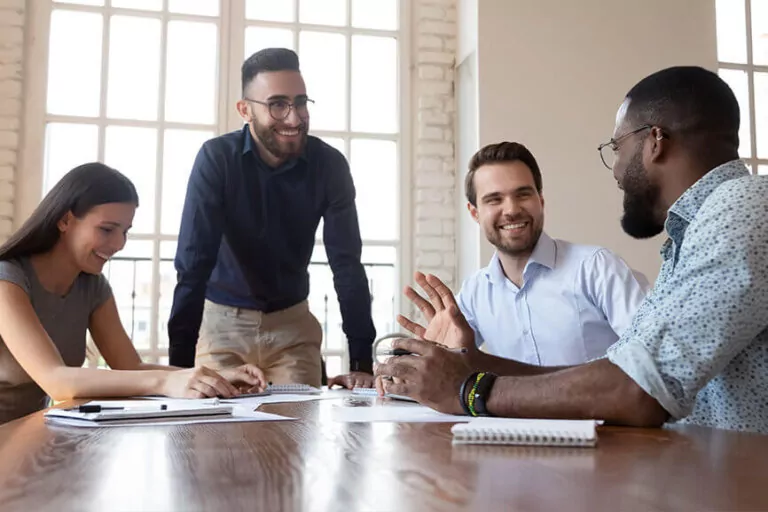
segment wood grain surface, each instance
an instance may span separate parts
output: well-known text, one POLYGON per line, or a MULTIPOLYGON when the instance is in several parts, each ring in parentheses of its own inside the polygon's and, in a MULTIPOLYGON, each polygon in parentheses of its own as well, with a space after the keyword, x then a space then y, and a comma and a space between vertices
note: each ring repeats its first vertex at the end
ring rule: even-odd
POLYGON ((344 399, 263 406, 264 411, 300 418, 296 421, 183 426, 76 429, 47 426, 41 412, 0 427, 0 511, 163 511, 167 510, 258 511, 431 511, 478 510, 486 512, 508 510, 543 511, 768 510, 768 436, 680 426, 661 429, 600 428, 597 449, 478 446, 451 446, 450 424, 334 423, 330 417, 332 407, 344 404, 344 399))

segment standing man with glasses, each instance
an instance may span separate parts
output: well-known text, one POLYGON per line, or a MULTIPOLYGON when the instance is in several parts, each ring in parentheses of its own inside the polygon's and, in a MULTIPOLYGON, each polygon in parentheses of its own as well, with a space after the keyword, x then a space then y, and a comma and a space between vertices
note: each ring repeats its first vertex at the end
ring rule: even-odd
POLYGON ((178 278, 168 329, 170 363, 184 368, 197 364, 219 369, 252 363, 260 367, 274 384, 299 383, 320 386, 322 326, 308 309, 309 278, 308 267, 315 243, 315 234, 321 218, 325 221, 323 239, 341 308, 343 328, 349 342, 351 373, 328 382, 348 386, 370 386, 372 379, 371 345, 375 337, 367 278, 361 262, 362 246, 355 203, 355 189, 347 161, 342 154, 316 137, 308 136, 311 103, 300 71, 298 56, 289 49, 269 48, 253 54, 242 66, 242 97, 236 108, 246 124, 243 128, 207 141, 198 153, 188 183, 175 262, 178 278))

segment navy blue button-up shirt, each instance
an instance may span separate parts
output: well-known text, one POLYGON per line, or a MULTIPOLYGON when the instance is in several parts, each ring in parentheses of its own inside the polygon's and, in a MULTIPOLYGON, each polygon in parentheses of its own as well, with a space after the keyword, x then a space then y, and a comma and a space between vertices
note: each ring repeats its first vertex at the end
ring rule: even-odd
POLYGON ((375 330, 371 316, 371 302, 366 274, 360 260, 362 246, 355 203, 355 189, 347 161, 341 153, 316 137, 309 136, 303 156, 272 169, 262 161, 247 125, 242 129, 207 141, 199 151, 190 175, 182 217, 175 263, 178 279, 168 326, 170 365, 193 366, 205 297, 214 303, 269 312, 281 310, 305 300, 309 292, 308 268, 320 219, 324 220, 323 238, 341 309, 343 330, 349 341, 350 360, 370 361, 375 330))

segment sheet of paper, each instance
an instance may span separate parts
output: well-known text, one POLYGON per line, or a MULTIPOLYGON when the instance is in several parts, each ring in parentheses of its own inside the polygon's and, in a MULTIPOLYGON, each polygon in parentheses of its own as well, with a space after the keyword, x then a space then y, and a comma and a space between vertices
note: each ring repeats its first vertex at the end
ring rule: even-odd
POLYGON ((87 421, 65 418, 57 418, 47 417, 46 421, 49 425, 56 426, 66 426, 84 428, 98 428, 126 426, 165 426, 199 424, 245 422, 270 421, 278 421, 295 420, 295 418, 286 417, 274 414, 260 412, 251 410, 249 407, 234 406, 232 416, 217 417, 217 416, 194 418, 159 420, 134 420, 129 423, 109 422, 108 423, 87 421))
POLYGON ((249 407, 255 409, 264 404, 300 402, 336 398, 341 398, 337 395, 324 393, 315 395, 303 394, 279 394, 255 397, 240 398, 222 399, 219 401, 223 404, 235 404, 249 407))
POLYGON ((399 401, 375 399, 364 397, 347 398, 343 404, 333 406, 332 411, 333 421, 342 422, 448 422, 453 423, 470 421, 467 416, 443 414, 426 406, 399 401))

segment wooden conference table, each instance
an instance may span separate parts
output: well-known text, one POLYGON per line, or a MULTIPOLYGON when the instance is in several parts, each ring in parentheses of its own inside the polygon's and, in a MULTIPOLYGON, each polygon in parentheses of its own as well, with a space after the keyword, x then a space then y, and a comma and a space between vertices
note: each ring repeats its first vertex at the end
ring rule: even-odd
POLYGON ((67 429, 45 426, 41 412, 0 427, 0 511, 106 511, 110 510, 317 511, 429 511, 478 510, 485 512, 512 510, 541 511, 768 510, 768 436, 680 426, 662 429, 600 428, 598 447, 594 449, 494 446, 451 446, 450 424, 336 423, 330 419, 330 408, 345 398, 310 402, 264 405, 260 410, 300 418, 299 421, 180 426, 89 429, 67 429))

